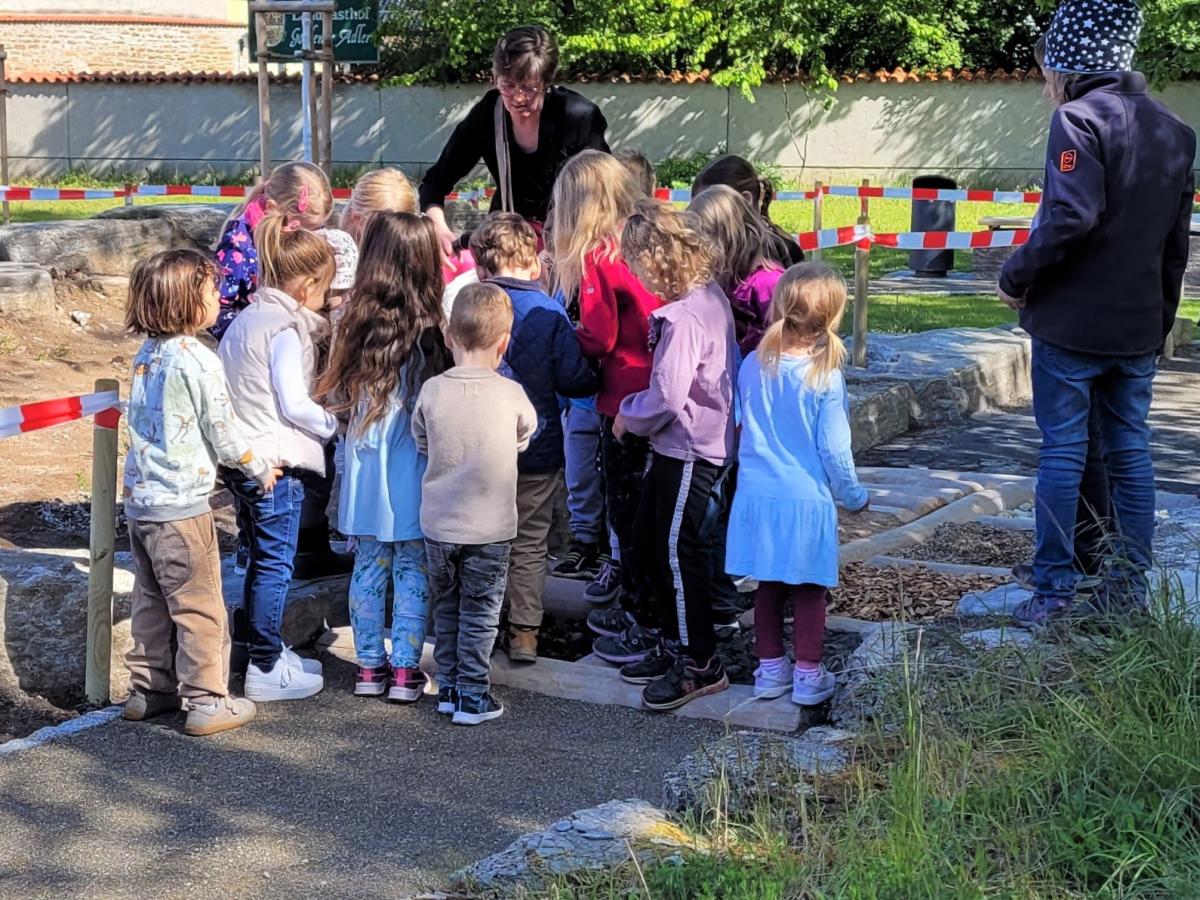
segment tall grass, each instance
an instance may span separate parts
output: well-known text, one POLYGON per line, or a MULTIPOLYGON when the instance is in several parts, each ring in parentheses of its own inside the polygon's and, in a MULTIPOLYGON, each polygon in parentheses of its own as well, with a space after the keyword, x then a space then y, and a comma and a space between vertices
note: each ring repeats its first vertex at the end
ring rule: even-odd
POLYGON ((1066 633, 1028 649, 1009 647, 990 652, 965 651, 951 635, 928 632, 910 651, 888 690, 893 726, 863 737, 852 769, 817 786, 816 797, 801 804, 795 792, 785 791, 738 823, 721 822, 724 849, 646 871, 644 886, 621 873, 607 873, 608 885, 585 881, 555 886, 553 896, 750 900, 796 897, 884 900, 915 898, 1184 898, 1200 896, 1200 636, 1176 592, 1163 590, 1154 619, 1093 634, 1066 633))

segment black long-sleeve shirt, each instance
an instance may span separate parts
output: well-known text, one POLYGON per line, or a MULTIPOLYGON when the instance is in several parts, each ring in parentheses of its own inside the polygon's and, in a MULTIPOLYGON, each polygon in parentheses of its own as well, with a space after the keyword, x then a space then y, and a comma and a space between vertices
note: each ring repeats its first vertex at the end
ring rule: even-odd
MULTIPOLYGON (((506 111, 504 118, 509 137, 510 169, 514 196, 512 206, 515 212, 529 219, 544 222, 555 177, 567 159, 586 148, 609 152, 605 137, 607 121, 597 106, 573 90, 554 85, 547 93, 541 114, 538 147, 533 153, 525 153, 513 139, 511 118, 506 111)), ((420 184, 419 195, 422 210, 443 204, 445 198, 482 158, 494 181, 500 184, 495 145, 495 105, 500 102, 499 90, 491 89, 473 108, 455 129, 435 164, 426 172, 420 184)), ((502 198, 498 189, 492 201, 492 210, 501 208, 502 198)))

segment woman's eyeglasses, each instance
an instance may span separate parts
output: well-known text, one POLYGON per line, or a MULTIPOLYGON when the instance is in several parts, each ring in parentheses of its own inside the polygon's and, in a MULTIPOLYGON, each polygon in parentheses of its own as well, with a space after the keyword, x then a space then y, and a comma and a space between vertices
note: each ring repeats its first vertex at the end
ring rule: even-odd
POLYGON ((532 99, 544 91, 544 84, 540 82, 518 84, 505 80, 498 80, 497 87, 502 96, 509 98, 521 97, 525 99, 532 99))

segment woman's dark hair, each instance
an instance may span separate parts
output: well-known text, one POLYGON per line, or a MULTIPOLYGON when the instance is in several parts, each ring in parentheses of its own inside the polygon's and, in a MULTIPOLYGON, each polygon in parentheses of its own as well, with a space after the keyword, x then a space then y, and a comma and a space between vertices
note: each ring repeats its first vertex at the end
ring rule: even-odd
POLYGON ((725 155, 714 160, 706 165, 697 176, 692 187, 692 195, 695 196, 706 188, 716 185, 725 185, 741 193, 748 195, 749 203, 765 218, 769 217, 769 208, 774 196, 774 189, 770 181, 761 178, 755 168, 748 160, 736 155, 725 155))
POLYGON ((363 239, 354 287, 347 301, 347 313, 339 324, 330 362, 317 387, 317 394, 332 412, 353 414, 364 406, 357 426, 363 430, 386 415, 398 392, 398 400, 410 408, 425 381, 449 367, 450 355, 443 338, 445 323, 441 299, 444 288, 439 245, 431 220, 407 213, 377 212, 369 220, 363 239))
POLYGON ((559 51, 557 43, 553 36, 541 26, 531 25, 513 28, 497 42, 493 55, 493 73, 495 77, 505 77, 521 83, 539 81, 547 85, 552 83, 557 73, 559 62, 559 51))

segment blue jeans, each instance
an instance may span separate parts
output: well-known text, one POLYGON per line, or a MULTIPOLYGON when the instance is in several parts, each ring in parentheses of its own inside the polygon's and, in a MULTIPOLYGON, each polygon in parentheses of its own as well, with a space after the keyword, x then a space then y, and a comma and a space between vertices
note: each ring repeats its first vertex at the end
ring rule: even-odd
POLYGON ((571 534, 577 540, 588 543, 600 543, 608 531, 605 525, 604 484, 599 462, 601 430, 601 415, 594 409, 571 403, 564 415, 564 433, 565 469, 568 494, 568 505, 571 534))
POLYGON ((484 694, 490 687, 490 659, 496 638, 501 609, 506 589, 511 546, 508 541, 478 545, 462 545, 431 540, 427 538, 425 542, 430 584, 434 607, 435 657, 439 687, 456 686, 461 693, 484 694))
POLYGON ((246 536, 249 546, 249 563, 244 580, 241 608, 232 609, 231 622, 234 643, 247 643, 250 661, 264 671, 273 667, 282 649, 281 626, 292 574, 306 490, 304 480, 290 471, 276 481, 272 491, 263 494, 255 481, 235 471, 222 470, 222 476, 235 501, 240 533, 246 536))
POLYGON ((398 668, 418 668, 424 644, 430 592, 426 569, 425 546, 423 540, 384 542, 360 536, 356 544, 354 568, 349 589, 349 607, 357 664, 369 668, 381 667, 387 657, 384 643, 386 603, 389 585, 393 586, 392 639, 391 666, 398 668))
POLYGON ((1078 577, 1073 555, 1077 510, 1089 444, 1089 416, 1095 403, 1112 494, 1116 531, 1112 545, 1114 577, 1127 577, 1136 591, 1141 591, 1142 576, 1149 568, 1154 525, 1155 491, 1148 421, 1156 366, 1154 353, 1130 357, 1097 356, 1068 350, 1034 338, 1032 370, 1034 415, 1042 435, 1037 486, 1035 579, 1036 595, 1054 606, 1073 601, 1078 577))

